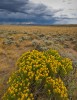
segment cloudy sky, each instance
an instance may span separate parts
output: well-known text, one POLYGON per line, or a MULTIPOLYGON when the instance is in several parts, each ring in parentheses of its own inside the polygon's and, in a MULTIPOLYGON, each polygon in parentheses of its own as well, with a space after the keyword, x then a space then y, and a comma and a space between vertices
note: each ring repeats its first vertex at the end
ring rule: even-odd
POLYGON ((0 24, 40 24, 44 25, 57 24, 77 24, 77 8, 76 3, 77 5, 77 0, 0 0, 0 24))

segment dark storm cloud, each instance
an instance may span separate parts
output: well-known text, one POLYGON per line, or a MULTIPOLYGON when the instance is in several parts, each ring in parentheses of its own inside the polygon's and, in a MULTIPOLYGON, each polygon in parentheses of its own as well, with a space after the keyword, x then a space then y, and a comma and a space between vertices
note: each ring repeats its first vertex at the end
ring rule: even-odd
POLYGON ((28 0, 3 0, 1 1, 0 2, 0 9, 6 10, 12 12, 17 12, 21 11, 23 6, 25 6, 28 2, 28 0))
MULTIPOLYGON (((12 24, 24 24, 29 23, 33 24, 31 23, 36 24, 53 24, 62 22, 62 24, 64 19, 65 22, 63 23, 69 22, 66 20, 72 20, 74 19, 68 19, 68 17, 67 13, 65 14, 66 13, 62 14, 59 18, 59 14, 64 11, 64 8, 57 9, 55 10, 51 8, 52 9, 48 9, 48 6, 46 6, 43 4, 36 3, 36 4, 31 2, 31 0, 0 0, 0 24, 6 24, 4 23, 9 24, 7 23, 12 24)), ((70 10, 71 8, 68 9, 69 11, 70 12, 74 11, 73 13, 72 12, 72 16, 76 16, 75 17, 77 16, 75 13, 74 15, 75 10, 77 9, 73 10, 75 9, 73 7, 71 11, 70 10)), ((69 4, 70 6, 72 3, 72 0, 68 0, 68 1, 67 3, 67 0, 61 0, 65 3, 63 4, 68 3, 70 2, 71 4, 69 4)), ((74 21, 75 23, 75 21, 77 22, 75 18, 74 21)))
POLYGON ((28 0, 3 0, 1 1, 0 2, 0 23, 5 23, 3 22, 8 23, 8 22, 12 23, 21 22, 19 23, 23 22, 21 23, 26 22, 24 23, 32 22, 36 24, 50 24, 55 22, 57 20, 54 18, 54 14, 60 11, 55 10, 57 11, 51 10, 49 10, 45 5, 41 4, 36 4, 32 3, 28 0))

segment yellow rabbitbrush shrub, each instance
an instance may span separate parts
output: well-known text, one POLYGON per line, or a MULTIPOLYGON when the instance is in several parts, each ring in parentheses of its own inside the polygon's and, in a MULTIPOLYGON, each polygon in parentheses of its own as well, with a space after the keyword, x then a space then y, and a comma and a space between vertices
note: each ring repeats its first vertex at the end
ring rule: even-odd
POLYGON ((69 100, 68 97, 68 92, 66 87, 65 86, 63 80, 62 82, 63 77, 69 73, 72 69, 72 63, 70 59, 61 57, 56 50, 52 50, 52 49, 45 52, 40 52, 36 50, 33 50, 31 53, 30 51, 25 53, 21 56, 17 62, 17 64, 18 70, 10 77, 8 82, 9 86, 7 91, 6 92, 3 97, 3 100, 38 100, 39 96, 40 97, 42 98, 44 95, 46 99, 43 100, 69 100))

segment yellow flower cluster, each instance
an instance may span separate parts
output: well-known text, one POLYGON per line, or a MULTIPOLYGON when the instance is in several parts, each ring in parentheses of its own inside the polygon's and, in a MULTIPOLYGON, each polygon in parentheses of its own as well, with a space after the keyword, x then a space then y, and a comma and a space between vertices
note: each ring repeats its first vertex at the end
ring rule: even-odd
POLYGON ((47 90, 49 95, 53 95, 56 96, 57 99, 60 100, 58 99, 63 100, 68 100, 68 97, 67 90, 62 80, 60 79, 62 78, 58 78, 52 79, 51 77, 47 77, 45 86, 47 90))
POLYGON ((36 91, 38 91, 40 87, 40 85, 43 85, 44 89, 48 91, 50 95, 55 95, 55 98, 61 98, 61 100, 65 100, 62 98, 68 98, 67 91, 67 90, 63 82, 60 77, 61 77, 69 73, 72 68, 72 61, 71 63, 70 59, 64 58, 61 57, 56 50, 49 50, 45 52, 40 52, 36 50, 33 50, 31 53, 30 51, 23 54, 19 59, 16 64, 18 68, 18 70, 10 77, 8 82, 9 86, 8 90, 7 91, 3 97, 3 100, 33 100, 35 99, 35 95, 36 91))

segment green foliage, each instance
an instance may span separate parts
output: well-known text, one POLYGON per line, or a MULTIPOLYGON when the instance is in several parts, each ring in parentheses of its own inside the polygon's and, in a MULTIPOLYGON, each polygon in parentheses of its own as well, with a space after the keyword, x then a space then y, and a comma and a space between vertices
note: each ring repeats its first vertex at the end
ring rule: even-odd
POLYGON ((40 52, 36 50, 33 50, 31 53, 30 51, 25 53, 21 56, 17 62, 17 66, 18 70, 10 77, 8 82, 9 86, 8 90, 7 91, 4 95, 3 100, 36 100, 41 96, 42 98, 42 93, 44 96, 45 94, 47 98, 53 100, 68 100, 68 92, 66 87, 63 81, 62 82, 63 77, 69 73, 72 69, 72 63, 70 59, 66 58, 62 58, 58 53, 56 50, 52 50, 52 49, 45 52, 40 52))

